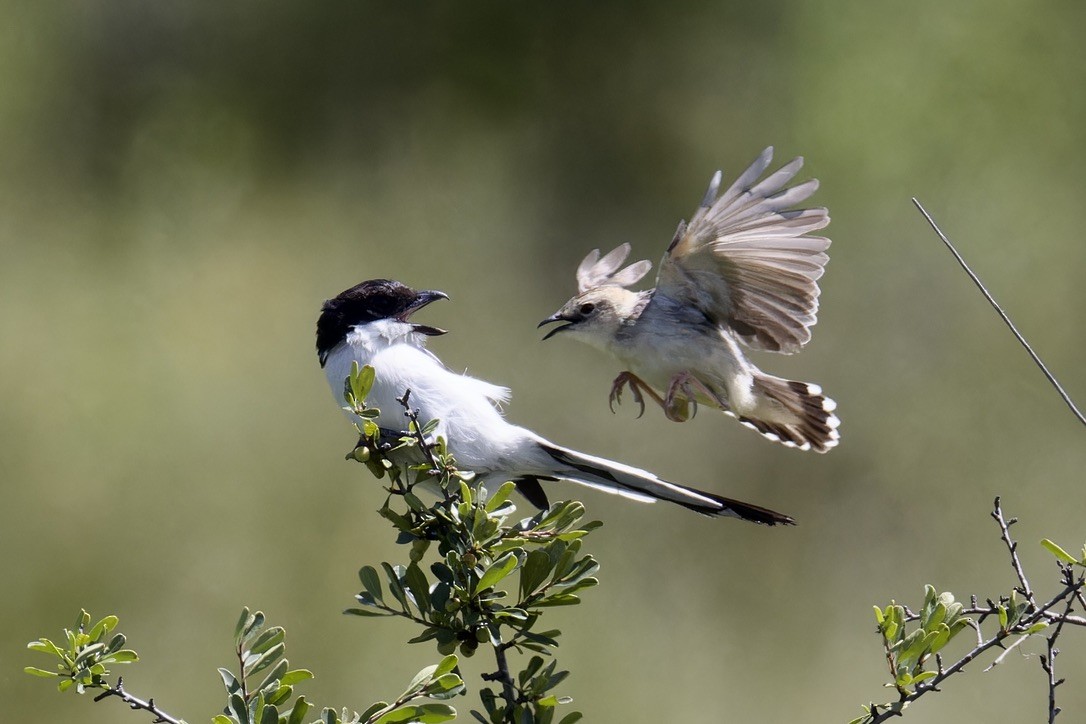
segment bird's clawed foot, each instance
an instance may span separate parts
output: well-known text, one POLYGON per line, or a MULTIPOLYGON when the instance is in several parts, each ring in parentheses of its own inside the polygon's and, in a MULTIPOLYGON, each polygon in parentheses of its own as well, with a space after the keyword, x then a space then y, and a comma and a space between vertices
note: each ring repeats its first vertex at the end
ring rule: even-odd
POLYGON ((644 414, 645 406, 643 393, 648 394, 659 406, 664 407, 664 401, 649 385, 631 372, 625 371, 617 376, 613 382, 609 398, 609 406, 613 414, 615 402, 620 403, 623 388, 628 386, 634 401, 640 406, 638 419, 644 414))
POLYGON ((669 384, 667 393, 662 406, 668 419, 677 422, 683 422, 695 416, 697 411, 696 395, 700 393, 716 403, 723 409, 727 409, 727 405, 703 383, 688 372, 683 372, 674 376, 669 384))

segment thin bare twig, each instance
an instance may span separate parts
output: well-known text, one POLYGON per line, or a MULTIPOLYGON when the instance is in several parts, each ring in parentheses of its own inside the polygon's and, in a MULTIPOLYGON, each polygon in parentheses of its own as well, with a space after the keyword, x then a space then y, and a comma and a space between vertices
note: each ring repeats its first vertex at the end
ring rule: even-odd
POLYGON ((996 496, 994 503, 994 508, 991 514, 1000 526, 1002 539, 1007 546, 1011 556, 1012 565, 1016 573, 1022 588, 1022 592, 1032 607, 1036 609, 1036 602, 1034 595, 1017 554, 1018 543, 1010 538, 1009 528, 1017 522, 1017 518, 1012 518, 1008 521, 1004 518, 1001 508, 1000 497, 996 496))
POLYGON ((411 393, 411 389, 406 389, 402 397, 396 399, 403 407, 405 416, 409 421, 409 431, 416 440, 431 467, 431 472, 436 475, 440 473, 440 469, 434 456, 430 445, 422 433, 422 429, 418 422, 419 410, 411 407, 409 402, 411 393))
POLYGON ((1086 416, 1080 411, 1052 373, 1048 369, 983 284, 954 246, 919 201, 915 197, 911 200, 925 218, 942 241, 947 247, 961 266, 1027 352, 1073 413, 1082 424, 1086 425, 1086 416))
POLYGON ((144 710, 156 716, 153 722, 161 724, 186 724, 183 720, 174 717, 159 709, 152 698, 145 701, 130 694, 123 689, 123 677, 118 677, 117 684, 111 688, 108 684, 104 684, 104 691, 94 698, 95 702, 111 697, 118 697, 134 710, 144 710))
MULTIPOLYGON (((1055 659, 1059 652, 1056 643, 1064 625, 1067 623, 1076 600, 1081 598, 1081 592, 1084 579, 1080 577, 1074 595, 1069 598, 1063 614, 1059 619, 1054 632, 1046 640, 1046 655, 1041 657, 1041 665, 1043 670, 1048 676, 1048 683, 1049 693, 1048 702, 1049 724, 1054 724, 1055 720, 1061 709, 1056 704, 1055 692, 1057 687, 1063 683, 1065 679, 1057 679, 1055 673, 1055 659)), ((1064 582, 1069 585, 1076 585, 1069 565, 1062 567, 1064 582)))

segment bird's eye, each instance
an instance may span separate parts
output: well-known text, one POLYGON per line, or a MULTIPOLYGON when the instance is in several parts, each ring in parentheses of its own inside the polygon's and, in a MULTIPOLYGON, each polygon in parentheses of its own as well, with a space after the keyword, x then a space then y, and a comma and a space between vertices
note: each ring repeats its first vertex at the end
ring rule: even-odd
POLYGON ((595 303, 585 303, 580 306, 579 311, 580 315, 587 315, 593 312, 595 308, 595 303))

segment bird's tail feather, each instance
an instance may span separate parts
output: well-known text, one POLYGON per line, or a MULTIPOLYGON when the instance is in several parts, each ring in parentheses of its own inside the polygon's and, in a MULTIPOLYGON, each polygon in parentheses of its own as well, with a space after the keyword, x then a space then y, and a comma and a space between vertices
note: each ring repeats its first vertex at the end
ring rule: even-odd
POLYGON ((791 447, 823 453, 836 446, 840 437, 838 429, 840 422, 834 413, 837 403, 823 395, 820 387, 815 384, 789 380, 759 372, 753 377, 753 388, 759 407, 754 413, 738 416, 739 421, 770 439, 791 447))
POLYGON ((663 480, 649 472, 634 467, 560 447, 546 441, 539 441, 540 448, 560 466, 553 474, 577 483, 644 502, 668 501, 709 516, 728 516, 766 525, 795 524, 791 517, 772 510, 663 480))

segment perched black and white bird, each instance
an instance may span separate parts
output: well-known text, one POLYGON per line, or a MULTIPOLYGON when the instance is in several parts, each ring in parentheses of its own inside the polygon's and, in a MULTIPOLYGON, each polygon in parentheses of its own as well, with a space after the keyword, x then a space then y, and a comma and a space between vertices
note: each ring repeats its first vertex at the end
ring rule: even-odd
POLYGON ((539 507, 547 507, 547 498, 539 481, 566 480, 645 502, 665 500, 710 516, 729 516, 767 525, 794 523, 791 517, 774 511, 662 480, 650 472, 555 445, 527 429, 507 423, 498 407, 510 397, 509 390, 447 369, 424 345, 427 337, 443 334, 444 330, 410 321, 412 314, 429 303, 448 297, 439 291, 416 291, 396 281, 377 279, 360 283, 324 303, 317 325, 317 354, 336 399, 343 402, 345 382, 354 362, 374 367, 376 378, 366 404, 381 409, 378 425, 397 430, 406 427, 402 408, 397 399, 410 389, 410 405, 418 409, 420 421, 440 420, 435 434, 444 436, 459 467, 486 477, 514 481, 528 500, 539 507))
POLYGON ((827 226, 830 220, 825 208, 792 209, 817 191, 817 179, 785 188, 802 166, 803 158, 797 158, 759 182, 772 159, 771 146, 718 198, 722 174, 718 170, 689 224, 681 222, 662 260, 654 289, 638 292, 627 289, 651 270, 647 259, 621 268, 631 249, 626 243, 602 257, 594 249, 577 268, 578 294, 538 326, 565 321, 542 339, 562 332, 613 355, 627 368, 613 382, 610 397, 612 408, 626 385, 644 412, 643 392, 662 407, 669 420, 684 421, 693 416, 698 403, 717 407, 772 440, 804 450, 825 452, 839 443, 839 420, 833 413, 837 405, 814 384, 784 379, 762 372, 745 357, 742 347, 789 354, 799 351, 810 339, 818 308, 819 282, 828 259, 829 239, 807 234, 827 226))

